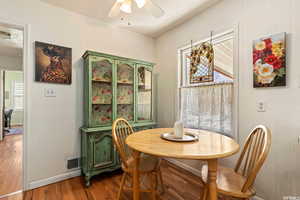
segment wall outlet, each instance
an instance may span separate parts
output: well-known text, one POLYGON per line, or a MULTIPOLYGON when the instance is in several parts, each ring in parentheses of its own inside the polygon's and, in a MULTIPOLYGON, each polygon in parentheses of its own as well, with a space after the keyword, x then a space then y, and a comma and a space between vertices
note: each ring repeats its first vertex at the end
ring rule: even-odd
POLYGON ((47 97, 56 97, 56 91, 52 88, 46 88, 44 92, 44 96, 47 97))
POLYGON ((266 102, 261 101, 257 102, 256 108, 257 106, 257 112, 266 112, 265 103, 266 102))

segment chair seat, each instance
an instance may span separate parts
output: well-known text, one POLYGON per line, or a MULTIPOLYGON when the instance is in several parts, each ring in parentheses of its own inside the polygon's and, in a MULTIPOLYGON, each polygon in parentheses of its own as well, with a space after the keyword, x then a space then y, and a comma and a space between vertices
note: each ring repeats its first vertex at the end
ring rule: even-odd
MULTIPOLYGON (((145 154, 141 154, 140 161, 139 169, 141 173, 146 172, 146 173, 149 172, 154 171, 157 167, 159 163, 159 158, 157 157, 145 154)), ((134 158, 129 158, 127 162, 128 168, 129 169, 125 169, 125 168, 122 163, 122 166, 123 170, 128 171, 132 171, 134 166, 134 158)))
MULTIPOLYGON (((221 194, 239 198, 248 198, 255 195, 255 191, 253 189, 245 191, 247 192, 242 192, 242 189, 244 184, 246 180, 247 179, 240 174, 236 173, 233 169, 221 166, 218 167, 217 179, 217 183, 218 193, 221 194)), ((202 177, 202 179, 206 184, 207 182, 208 167, 209 166, 205 165, 202 168, 202 173, 201 171, 202 177)))

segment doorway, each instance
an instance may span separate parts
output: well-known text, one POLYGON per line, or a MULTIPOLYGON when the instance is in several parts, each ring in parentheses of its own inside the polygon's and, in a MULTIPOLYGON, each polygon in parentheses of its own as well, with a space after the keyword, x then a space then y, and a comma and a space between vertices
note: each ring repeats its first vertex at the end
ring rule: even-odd
POLYGON ((24 85, 23 62, 23 53, 24 47, 23 34, 24 36, 23 30, 18 29, 8 25, 0 24, 0 161, 0 198, 8 196, 12 194, 21 193, 23 188, 23 138, 24 133, 23 129, 24 123, 24 85))

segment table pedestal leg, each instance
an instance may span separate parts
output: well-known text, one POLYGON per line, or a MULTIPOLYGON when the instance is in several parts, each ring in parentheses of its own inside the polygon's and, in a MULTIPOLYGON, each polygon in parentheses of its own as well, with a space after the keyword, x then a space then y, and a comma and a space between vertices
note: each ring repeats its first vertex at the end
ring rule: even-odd
POLYGON ((210 200, 216 200, 218 199, 216 179, 217 179, 217 172, 218 164, 217 159, 211 159, 213 160, 208 160, 208 180, 207 185, 208 183, 209 194, 210 200))
POLYGON ((134 162, 133 175, 133 200, 140 200, 140 176, 139 172, 140 156, 140 152, 136 151, 133 151, 134 162))

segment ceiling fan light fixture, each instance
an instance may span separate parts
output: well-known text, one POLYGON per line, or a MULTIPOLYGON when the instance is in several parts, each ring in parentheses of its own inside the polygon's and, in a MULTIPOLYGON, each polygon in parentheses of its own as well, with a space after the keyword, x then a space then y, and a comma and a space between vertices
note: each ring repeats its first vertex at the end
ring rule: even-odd
POLYGON ((146 2, 146 0, 135 0, 136 4, 137 4, 138 8, 141 8, 145 6, 146 2))
POLYGON ((131 0, 124 0, 120 8, 120 10, 126 13, 132 13, 132 4, 131 0))
POLYGON ((4 31, 0 31, 0 38, 3 39, 11 39, 12 37, 11 33, 4 31))

